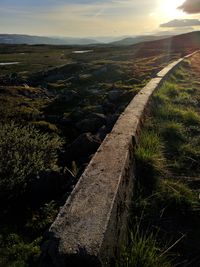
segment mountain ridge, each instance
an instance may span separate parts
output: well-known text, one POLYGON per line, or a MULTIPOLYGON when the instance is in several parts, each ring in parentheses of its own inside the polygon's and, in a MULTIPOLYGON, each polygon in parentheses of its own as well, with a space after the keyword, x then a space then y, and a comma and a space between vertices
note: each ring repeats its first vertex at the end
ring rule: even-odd
POLYGON ((110 44, 118 46, 118 45, 121 46, 133 45, 139 43, 144 42, 155 41, 171 37, 171 35, 155 36, 157 35, 140 35, 142 36, 129 37, 122 39, 118 41, 112 42, 110 44))
POLYGON ((200 36, 200 31, 193 31, 193 32, 175 35, 144 35, 132 37, 127 37, 117 41, 106 43, 102 42, 98 40, 88 38, 62 37, 48 37, 31 35, 23 34, 0 34, 0 44, 11 44, 15 45, 16 44, 39 45, 100 45, 123 46, 140 45, 144 46, 153 45, 158 46, 168 42, 174 42, 180 39, 185 43, 185 39, 193 45, 195 41, 197 44, 200 40, 199 34, 200 36))
POLYGON ((63 37, 59 37, 61 38, 55 37, 48 37, 32 35, 20 34, 0 34, 0 43, 3 44, 25 44, 34 45, 38 44, 55 45, 83 45, 94 44, 98 43, 98 41, 91 39, 87 38, 83 38, 63 37))

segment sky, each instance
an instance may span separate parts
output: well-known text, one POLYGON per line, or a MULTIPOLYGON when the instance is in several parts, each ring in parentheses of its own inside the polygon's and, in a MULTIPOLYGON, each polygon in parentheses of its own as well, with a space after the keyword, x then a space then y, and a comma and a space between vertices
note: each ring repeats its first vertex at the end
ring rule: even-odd
POLYGON ((170 31, 183 32, 195 30, 200 30, 200 0, 100 0, 10 0, 0 0, 0 33, 11 33, 50 36, 92 37, 99 36, 119 36, 132 35, 151 34, 162 31, 164 33, 170 31))

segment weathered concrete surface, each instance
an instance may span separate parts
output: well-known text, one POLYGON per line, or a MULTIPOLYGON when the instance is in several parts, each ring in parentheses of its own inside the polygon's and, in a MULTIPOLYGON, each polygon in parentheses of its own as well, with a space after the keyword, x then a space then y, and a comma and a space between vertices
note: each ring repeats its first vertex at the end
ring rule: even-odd
POLYGON ((190 57, 196 55, 194 54, 199 53, 200 50, 196 51, 190 54, 185 56, 185 57, 178 59, 178 60, 171 63, 163 69, 157 74, 157 77, 164 78, 164 79, 168 77, 176 67, 178 67, 181 62, 185 59, 190 58, 190 57))
POLYGON ((174 68, 178 66, 181 61, 183 61, 183 58, 180 58, 180 59, 174 62, 173 62, 167 66, 157 74, 157 76, 162 78, 170 74, 172 70, 173 72, 174 68))
POLYGON ((137 142, 141 126, 150 102, 152 93, 157 89, 164 79, 183 59, 180 59, 158 73, 158 77, 153 79, 138 93, 118 119, 112 131, 106 138, 84 172, 69 198, 49 230, 46 237, 47 240, 43 247, 43 257, 41 262, 41 266, 68 267, 79 267, 83 266, 92 267, 99 267, 112 266, 112 260, 115 258, 122 243, 126 242, 128 210, 132 196, 134 181, 134 146, 137 142))
POLYGON ((149 82, 141 92, 135 97, 117 122, 112 132, 108 135, 91 161, 65 205, 62 209, 49 231, 51 237, 49 245, 45 249, 51 258, 54 266, 83 266, 83 260, 85 259, 88 266, 110 266, 112 259, 116 256, 118 245, 126 240, 126 231, 128 212, 128 208, 132 197, 134 177, 133 143, 136 142, 142 120, 149 101, 150 96, 161 81, 161 78, 155 78, 149 82), (72 256, 76 262, 72 265, 72 256), (60 240, 57 247, 56 240, 60 240))
POLYGON ((198 50, 190 54, 185 56, 184 59, 186 59, 191 57, 198 53, 200 53, 200 50, 198 50))
POLYGON ((51 254, 51 250, 54 249, 54 242, 48 246, 48 250, 54 262, 55 266, 83 266, 83 258, 87 255, 91 256, 87 261, 87 266, 101 266, 101 262, 108 263, 110 255, 114 255, 114 251, 109 251, 115 249, 109 244, 116 244, 125 230, 121 231, 124 224, 127 203, 130 199, 130 194, 129 190, 132 190, 132 186, 134 177, 130 178, 133 174, 133 164, 129 163, 134 161, 132 157, 133 151, 131 143, 131 138, 112 134, 105 139, 105 141, 90 163, 69 199, 55 221, 50 230, 56 238, 60 240, 58 248, 57 255, 51 254), (76 264, 72 265, 71 259, 62 255, 76 255, 76 264))
POLYGON ((115 134, 122 134, 125 136, 127 135, 132 137, 133 143, 133 144, 137 143, 140 126, 146 113, 146 109, 148 108, 149 101, 150 103, 151 96, 154 91, 159 85, 162 79, 160 78, 154 78, 138 93, 130 103, 123 113, 121 115, 113 128, 112 133, 115 134))

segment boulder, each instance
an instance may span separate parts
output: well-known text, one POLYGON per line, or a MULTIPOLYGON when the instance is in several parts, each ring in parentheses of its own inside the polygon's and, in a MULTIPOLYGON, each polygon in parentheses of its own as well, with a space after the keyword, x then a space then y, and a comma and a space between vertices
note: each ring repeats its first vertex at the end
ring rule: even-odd
POLYGON ((115 111, 116 105, 112 103, 111 103, 107 100, 105 100, 102 106, 105 113, 113 113, 115 111))
POLYGON ((118 114, 113 114, 115 115, 111 115, 107 117, 106 128, 107 128, 107 132, 110 132, 111 131, 119 116, 118 114))
POLYGON ((97 136, 102 142, 106 136, 108 132, 108 130, 106 126, 104 124, 99 130, 97 133, 97 136))
POLYGON ((109 92, 108 95, 108 99, 112 102, 118 100, 123 93, 121 90, 113 90, 109 92))
POLYGON ((96 152, 101 143, 101 139, 94 135, 93 135, 90 133, 83 133, 71 144, 66 147, 66 151, 67 159, 70 160, 76 160, 82 157, 87 157, 96 152))
POLYGON ((136 78, 132 78, 128 80, 127 79, 126 83, 131 85, 136 84, 137 85, 141 83, 141 80, 140 80, 136 78))
POLYGON ((46 121, 50 121, 52 123, 58 123, 60 119, 60 116, 58 115, 46 115, 45 118, 46 121))
POLYGON ((72 122, 71 118, 63 116, 64 117, 60 118, 59 123, 60 124, 63 126, 67 126, 71 127, 72 123, 72 122))
POLYGON ((76 127, 79 131, 84 132, 93 132, 93 133, 97 131, 104 123, 105 125, 105 119, 101 117, 97 117, 95 118, 88 118, 84 119, 77 123, 76 122, 76 127))
POLYGON ((100 119, 105 123, 107 118, 104 114, 100 113, 95 113, 97 112, 89 114, 88 118, 92 118, 92 119, 96 118, 100 119))
POLYGON ((75 108, 77 109, 75 110, 70 114, 70 118, 74 121, 78 121, 84 117, 84 112, 81 108, 77 107, 79 108, 75 108))
POLYGON ((78 79, 76 76, 72 76, 65 80, 66 83, 75 83, 79 80, 78 79))
POLYGON ((85 109, 86 111, 94 113, 98 113, 103 114, 103 107, 100 105, 96 105, 98 106, 93 106, 87 109, 85 109))
POLYGON ((36 206, 47 201, 49 201, 57 197, 69 188, 70 184, 69 183, 69 179, 66 175, 62 175, 58 172, 52 171, 44 171, 39 173, 38 172, 37 176, 31 178, 27 185, 27 200, 34 206, 36 206))
POLYGON ((65 92, 60 95, 58 99, 61 101, 67 102, 72 101, 76 96, 77 98, 77 94, 78 95, 76 91, 72 90, 68 91, 66 90, 65 92))

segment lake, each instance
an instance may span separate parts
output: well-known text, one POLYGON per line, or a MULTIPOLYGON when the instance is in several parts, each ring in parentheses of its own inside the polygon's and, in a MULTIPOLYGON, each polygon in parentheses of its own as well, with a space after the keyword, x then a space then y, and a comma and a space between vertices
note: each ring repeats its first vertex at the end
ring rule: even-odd
POLYGON ((21 62, 7 62, 3 63, 0 63, 0 66, 11 65, 19 64, 21 62))
POLYGON ((72 53, 76 54, 80 54, 93 52, 93 50, 79 50, 77 51, 73 51, 72 53))

